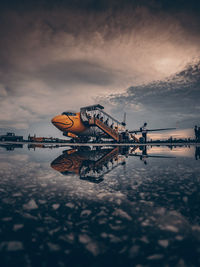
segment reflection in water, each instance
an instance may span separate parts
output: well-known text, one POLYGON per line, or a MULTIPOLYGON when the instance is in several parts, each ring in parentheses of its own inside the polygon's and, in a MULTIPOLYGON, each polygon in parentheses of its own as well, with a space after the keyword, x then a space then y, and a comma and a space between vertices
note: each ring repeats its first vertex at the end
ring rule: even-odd
POLYGON ((25 145, 23 149, 16 149, 11 152, 4 149, 0 149, 0 196, 1 200, 0 213, 0 248, 1 266, 99 266, 200 266, 200 215, 199 211, 200 193, 200 171, 199 158, 199 147, 151 147, 147 146, 123 147, 74 147, 62 152, 63 148, 37 147, 28 149, 25 145))
POLYGON ((98 146, 92 148, 92 151, 90 147, 80 147, 63 151, 63 154, 58 157, 51 163, 51 167, 64 175, 69 175, 73 173, 79 175, 81 180, 87 180, 93 182, 103 182, 103 176, 111 171, 120 165, 126 165, 126 160, 129 156, 133 156, 138 157, 146 166, 148 157, 159 158, 173 158, 168 156, 154 155, 149 155, 147 152, 147 146, 135 146, 131 147, 127 146, 125 147, 119 146, 108 148, 98 146), (137 150, 141 151, 138 154, 137 150))
POLYGON ((200 147, 196 146, 195 153, 195 158, 196 160, 200 159, 200 147))
POLYGON ((147 151, 147 146, 145 145, 141 146, 139 146, 139 150, 142 152, 140 153, 133 153, 133 151, 137 151, 137 149, 138 147, 134 147, 131 149, 131 153, 128 155, 131 156, 139 157, 142 162, 146 165, 147 165, 147 159, 150 158, 163 158, 163 159, 167 158, 165 159, 170 158, 175 158, 171 156, 155 155, 149 155, 149 153, 147 151))
POLYGON ((61 147, 65 147, 67 145, 62 145, 52 144, 54 145, 50 144, 45 144, 41 143, 37 144, 33 143, 34 144, 29 143, 27 146, 29 150, 34 149, 32 150, 41 149, 45 149, 45 148, 49 149, 53 149, 61 147))
POLYGON ((119 153, 123 150, 118 147, 112 148, 105 148, 97 147, 93 150, 85 148, 73 149, 64 151, 62 155, 57 158, 51 163, 51 167, 65 175, 73 173, 80 175, 80 179, 87 180, 93 182, 99 182, 103 181, 103 176, 115 168, 120 165, 125 164, 125 158, 119 153))
POLYGON ((0 147, 4 148, 8 151, 12 151, 16 148, 23 148, 23 144, 0 144, 0 147))

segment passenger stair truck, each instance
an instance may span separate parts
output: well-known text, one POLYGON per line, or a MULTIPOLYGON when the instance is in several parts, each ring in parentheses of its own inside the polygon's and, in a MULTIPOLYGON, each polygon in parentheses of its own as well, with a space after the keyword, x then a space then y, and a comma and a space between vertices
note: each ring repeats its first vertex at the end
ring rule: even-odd
POLYGON ((84 124, 92 126, 96 126, 100 129, 109 137, 117 142, 123 142, 123 134, 122 134, 125 130, 124 126, 122 122, 120 122, 104 111, 103 112, 104 107, 98 104, 98 105, 89 106, 81 108, 80 112, 81 116, 81 118, 84 124))

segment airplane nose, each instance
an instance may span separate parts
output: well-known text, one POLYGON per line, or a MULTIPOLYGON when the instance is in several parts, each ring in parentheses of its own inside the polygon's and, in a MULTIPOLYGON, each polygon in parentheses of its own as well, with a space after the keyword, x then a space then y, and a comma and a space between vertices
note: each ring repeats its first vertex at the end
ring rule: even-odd
POLYGON ((60 130, 64 132, 68 129, 72 129, 71 128, 73 125, 73 121, 71 119, 67 119, 69 118, 65 115, 58 115, 54 117, 54 119, 53 117, 51 121, 54 126, 60 130))
POLYGON ((65 116, 61 115, 56 115, 58 116, 53 117, 51 121, 53 125, 57 127, 59 129, 61 129, 63 126, 66 119, 65 116))
POLYGON ((61 116, 62 118, 62 115, 58 115, 54 117, 51 119, 52 124, 54 124, 55 126, 55 124, 60 122, 62 120, 61 116))

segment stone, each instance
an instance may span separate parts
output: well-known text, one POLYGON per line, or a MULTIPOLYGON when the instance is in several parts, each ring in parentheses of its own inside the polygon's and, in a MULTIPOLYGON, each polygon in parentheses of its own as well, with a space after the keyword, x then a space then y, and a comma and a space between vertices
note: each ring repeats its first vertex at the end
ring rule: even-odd
POLYGON ((53 204, 52 207, 55 211, 56 210, 60 207, 60 204, 53 204))
POLYGON ((18 231, 18 230, 23 228, 25 226, 22 224, 14 224, 13 229, 14 231, 18 231))
POLYGON ((7 242, 7 251, 19 251, 24 249, 23 246, 22 242, 18 241, 9 241, 11 242, 7 242))
POLYGON ((34 199, 31 199, 28 203, 24 204, 23 207, 24 209, 29 210, 37 209, 38 207, 38 205, 36 203, 34 199))
POLYGON ((121 209, 116 209, 113 213, 112 215, 122 217, 120 218, 124 218, 130 221, 133 219, 128 215, 129 214, 121 209))
POLYGON ((168 247, 169 243, 169 241, 167 240, 159 240, 158 243, 159 245, 165 248, 168 247))

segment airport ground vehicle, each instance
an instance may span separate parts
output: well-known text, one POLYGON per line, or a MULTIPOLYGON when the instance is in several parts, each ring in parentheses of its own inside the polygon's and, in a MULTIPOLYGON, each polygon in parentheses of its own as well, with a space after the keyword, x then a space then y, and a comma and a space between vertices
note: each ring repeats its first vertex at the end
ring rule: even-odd
POLYGON ((11 141, 16 142, 23 141, 23 136, 18 136, 14 134, 16 133, 9 132, 8 131, 6 135, 1 135, 0 137, 0 141, 11 141))

